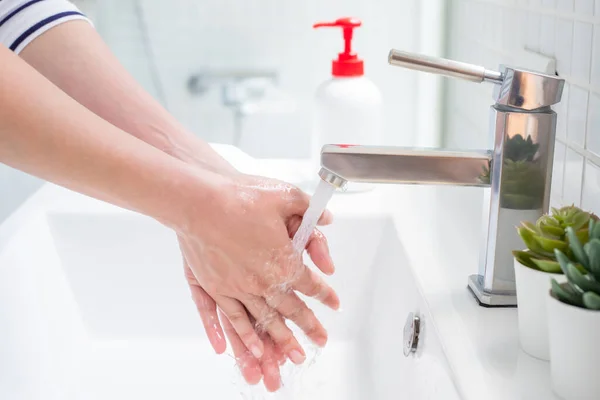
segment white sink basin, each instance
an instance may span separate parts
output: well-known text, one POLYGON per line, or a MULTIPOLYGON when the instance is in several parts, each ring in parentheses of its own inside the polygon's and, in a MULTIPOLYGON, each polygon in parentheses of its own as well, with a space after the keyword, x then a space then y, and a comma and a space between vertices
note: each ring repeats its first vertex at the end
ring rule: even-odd
MULTIPOLYGON (((338 290, 342 303, 342 312, 333 312, 314 302, 309 302, 330 333, 329 343, 311 365, 296 367, 286 364, 282 392, 267 396, 261 384, 251 388, 244 384, 231 357, 215 355, 210 347, 182 276, 181 258, 174 235, 152 220, 85 199, 86 207, 40 213, 32 216, 9 241, 0 245, 0 399, 64 399, 159 400, 267 398, 324 400, 395 399, 458 399, 449 368, 426 307, 414 280, 390 214, 355 211, 334 212, 337 221, 325 230, 338 271, 328 281, 338 290), (406 358, 403 354, 403 329, 409 312, 418 313, 422 323, 418 351, 406 358)), ((307 345, 309 355, 315 350, 307 345)))

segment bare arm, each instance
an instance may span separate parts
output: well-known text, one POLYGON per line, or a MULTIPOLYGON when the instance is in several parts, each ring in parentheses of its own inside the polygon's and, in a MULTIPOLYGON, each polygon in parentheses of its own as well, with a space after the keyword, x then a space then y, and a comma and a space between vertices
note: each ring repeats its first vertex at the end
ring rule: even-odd
POLYGON ((179 159, 189 163, 206 166, 224 172, 234 172, 233 167, 223 159, 205 142, 198 138, 186 129, 139 85, 123 67, 90 24, 84 21, 71 21, 62 24, 46 32, 29 44, 19 55, 27 62, 73 98, 102 118, 153 146, 179 159))
MULTIPOLYGON (((82 21, 70 21, 49 30, 31 42, 20 54, 26 61, 72 97, 100 117, 156 148, 201 170, 215 171, 227 176, 238 175, 236 170, 224 160, 205 142, 196 137, 182 126, 127 73, 90 25, 82 21)), ((227 331, 236 356, 243 360, 241 366, 248 381, 256 381, 256 375, 249 377, 247 368, 255 364, 256 360, 249 360, 247 349, 253 349, 254 345, 262 346, 252 325, 246 322, 248 318, 242 299, 232 293, 229 297, 218 296, 216 292, 206 293, 202 288, 209 290, 211 281, 201 276, 200 265, 210 266, 223 265, 224 261, 210 263, 184 240, 180 240, 187 263, 186 274, 204 321, 211 342, 218 352, 224 351, 221 327, 215 323, 217 304, 232 321, 233 327, 227 331)), ((295 362, 301 362, 303 355, 300 347, 282 320, 277 319, 276 323, 267 329, 270 337, 263 338, 266 343, 273 339, 279 349, 295 362)), ((310 337, 322 345, 326 339, 326 332, 314 315, 307 310, 299 317, 292 311, 306 307, 292 296, 294 307, 284 310, 275 309, 304 328, 310 327, 310 337)), ((253 221, 274 220, 271 216, 264 216, 267 209, 274 210, 273 204, 301 202, 303 206, 292 216, 285 214, 282 220, 287 221, 292 217, 298 219, 304 212, 307 201, 305 195, 297 195, 293 200, 278 190, 272 194, 273 200, 256 201, 266 206, 264 210, 247 210, 253 221)), ((210 220, 217 218, 210 235, 223 230, 229 217, 235 217, 231 210, 241 209, 246 212, 246 205, 237 198, 227 209, 212 208, 212 216, 206 216, 201 225, 210 226, 210 220)), ((302 290, 308 291, 308 286, 321 292, 318 296, 327 300, 329 305, 335 307, 338 301, 334 292, 307 270, 302 270, 302 290)), ((266 385, 273 390, 279 385, 277 361, 266 355, 273 350, 267 344, 261 363, 266 385)), ((311 242, 311 257, 321 257, 321 261, 314 261, 323 271, 334 272, 324 239, 317 238, 311 242)), ((231 224, 235 231, 246 231, 249 235, 260 237, 264 228, 253 223, 247 225, 238 215, 231 224)), ((249 243, 246 237, 240 240, 226 239, 227 243, 247 243, 248 251, 254 252, 262 245, 249 243)), ((255 186, 265 187, 265 181, 249 183, 254 199, 255 186)), ((286 230, 278 232, 286 237, 283 247, 290 241, 286 230)), ((267 254, 271 253, 274 242, 269 238, 267 254)), ((255 309, 255 317, 260 325, 261 313, 255 309)), ((230 265, 237 270, 242 261, 230 265)), ((223 254, 233 254, 233 250, 229 249, 223 254)), ((260 357, 262 350, 252 353, 260 357)), ((203 244, 207 247, 221 248, 225 246, 210 246, 203 244)), ((331 218, 327 213, 324 222, 331 218)), ((240 258, 247 259, 247 253, 240 258)))
POLYGON ((0 46, 0 141, 0 161, 16 168, 74 190, 153 217, 172 227, 181 226, 187 217, 173 212, 173 202, 201 202, 208 199, 210 192, 210 173, 194 168, 152 147, 103 120, 76 102, 3 46, 0 46))

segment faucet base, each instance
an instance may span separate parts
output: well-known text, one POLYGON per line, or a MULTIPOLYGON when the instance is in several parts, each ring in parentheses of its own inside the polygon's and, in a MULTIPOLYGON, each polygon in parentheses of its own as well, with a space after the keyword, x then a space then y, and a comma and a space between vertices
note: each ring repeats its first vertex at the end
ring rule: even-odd
POLYGON ((484 291, 479 279, 479 275, 475 274, 469 276, 468 283, 468 287, 475 297, 481 307, 517 307, 517 299, 516 294, 493 294, 484 291))

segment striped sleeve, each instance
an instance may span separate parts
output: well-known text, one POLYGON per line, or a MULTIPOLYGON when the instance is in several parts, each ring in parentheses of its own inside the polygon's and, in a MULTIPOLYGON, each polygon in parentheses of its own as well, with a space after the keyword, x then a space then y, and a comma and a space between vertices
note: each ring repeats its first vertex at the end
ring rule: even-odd
POLYGON ((67 21, 78 19, 88 20, 73 3, 66 0, 0 0, 0 43, 16 53, 20 52, 33 40, 51 28, 67 21))

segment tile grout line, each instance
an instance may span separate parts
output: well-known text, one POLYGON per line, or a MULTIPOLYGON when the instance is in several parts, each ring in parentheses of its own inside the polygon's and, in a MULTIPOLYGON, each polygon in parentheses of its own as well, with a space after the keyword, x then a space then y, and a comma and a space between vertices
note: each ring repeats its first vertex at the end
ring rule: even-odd
MULTIPOLYGON (((589 112, 591 99, 590 98, 592 94, 591 92, 588 92, 585 107, 585 117, 584 124, 585 128, 584 135, 583 146, 586 151, 588 150, 587 141, 588 143, 588 133, 589 135, 588 128, 589 130, 588 122, 590 118, 589 112)), ((592 26, 592 30, 591 51, 592 53, 590 57, 589 66, 590 76, 589 74, 590 85, 591 87, 592 75, 592 70, 593 62, 594 54, 593 56, 594 42, 594 29, 592 26)), ((581 195, 583 199, 583 181, 582 184, 582 193, 581 195)), ((585 177, 585 167, 582 175, 585 177)))
POLYGON ((575 143, 568 140, 564 140, 560 138, 556 138, 555 140, 560 143, 564 145, 568 148, 572 150, 600 167, 600 156, 590 151, 579 146, 575 143))
MULTIPOLYGON (((596 86, 590 83, 585 83, 576 78, 571 75, 562 73, 558 75, 566 80, 570 85, 574 85, 594 93, 600 94, 600 86, 596 86)), ((506 57, 512 58, 514 55, 507 51, 496 48, 492 46, 486 45, 485 43, 478 40, 469 38, 467 36, 466 40, 468 40, 475 44, 481 45, 487 49, 506 57)), ((533 50, 525 47, 526 50, 534 52, 539 53, 539 51, 533 50)), ((544 56, 553 58, 556 60, 555 56, 548 56, 544 54, 540 53, 544 56)))
POLYGON ((588 16, 584 14, 580 14, 573 11, 569 12, 555 9, 541 7, 537 8, 532 6, 513 4, 507 4, 501 0, 470 0, 475 3, 486 4, 491 4, 502 7, 515 10, 519 10, 527 12, 536 12, 540 14, 553 16, 580 22, 585 22, 595 24, 600 24, 600 16, 588 16))
MULTIPOLYGON (((564 192, 565 173, 566 171, 566 154, 567 146, 562 143, 561 143, 564 147, 564 151, 562 159, 562 170, 561 172, 562 176, 559 194, 562 203, 564 192)), ((555 142, 560 142, 559 141, 555 139, 555 142)), ((555 150, 553 151, 556 151, 556 143, 555 144, 555 150)))
MULTIPOLYGON (((558 75, 566 80, 570 85, 574 85, 582 88, 591 92, 600 94, 600 86, 596 86, 591 83, 585 83, 576 78, 569 74, 562 74, 562 73, 558 75)), ((512 58, 515 56, 511 52, 504 50, 491 46, 480 40, 474 39, 467 37, 462 38, 475 44, 482 46, 487 49, 499 54, 508 58, 512 58)), ((535 52, 550 58, 557 59, 554 55, 549 56, 541 53, 538 51, 530 49, 523 47, 529 51, 535 52)), ((590 71, 592 66, 593 61, 590 61, 590 71)))
POLYGON ((582 206, 583 202, 585 176, 587 172, 587 167, 588 163, 586 158, 584 158, 583 161, 581 179, 580 198, 580 206, 582 206))

